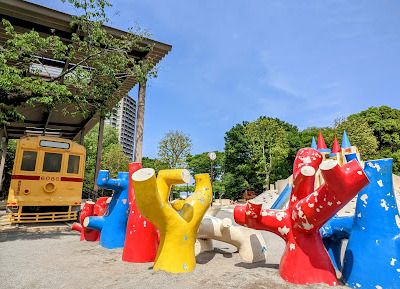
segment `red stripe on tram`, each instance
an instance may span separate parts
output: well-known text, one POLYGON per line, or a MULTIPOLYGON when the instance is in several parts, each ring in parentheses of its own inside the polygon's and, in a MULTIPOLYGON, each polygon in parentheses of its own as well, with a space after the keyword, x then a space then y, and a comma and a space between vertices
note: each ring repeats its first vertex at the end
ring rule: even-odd
POLYGON ((11 178, 12 179, 30 180, 40 180, 40 176, 24 175, 12 175, 11 178))
POLYGON ((83 182, 83 179, 82 178, 66 177, 61 177, 61 181, 77 182, 83 182))

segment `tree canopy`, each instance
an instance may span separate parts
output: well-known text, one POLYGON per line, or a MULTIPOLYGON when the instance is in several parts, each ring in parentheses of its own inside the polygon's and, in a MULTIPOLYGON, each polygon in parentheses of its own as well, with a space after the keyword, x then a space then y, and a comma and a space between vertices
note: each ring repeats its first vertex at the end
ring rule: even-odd
POLYGON ((80 16, 73 16, 70 24, 75 31, 67 42, 55 34, 47 36, 33 30, 21 33, 16 31, 8 20, 2 18, 2 24, 8 39, 0 47, 0 96, 2 100, 0 104, 0 125, 23 120, 23 116, 18 111, 18 107, 25 105, 29 106, 42 105, 49 111, 59 104, 72 104, 76 109, 75 113, 85 115, 91 111, 99 111, 103 114, 110 112, 109 103, 117 102, 114 92, 126 77, 133 76, 140 82, 149 77, 156 76, 156 69, 152 67, 152 59, 139 59, 132 56, 131 51, 148 51, 153 47, 141 45, 143 37, 148 35, 140 30, 131 29, 125 34, 117 37, 107 32, 103 24, 109 21, 104 10, 112 4, 105 0, 67 0, 78 9, 80 16), (51 76, 44 64, 44 59, 53 59, 65 64, 59 75, 51 76))
MULTIPOLYGON (((116 177, 118 171, 128 171, 128 165, 130 161, 129 157, 124 154, 121 146, 118 141, 118 133, 116 129, 109 125, 105 125, 103 136, 103 143, 102 158, 101 169, 105 169, 109 170, 112 177, 116 177)), ((97 148, 98 144, 98 124, 85 136, 84 144, 86 151, 86 160, 84 182, 84 193, 88 193, 93 190, 94 182, 95 169, 97 148)))
POLYGON ((169 168, 181 168, 186 166, 186 158, 190 155, 192 144, 190 137, 179 131, 170 131, 160 140, 158 148, 158 155, 161 162, 168 164, 169 168))
POLYGON ((300 141, 296 127, 278 119, 266 117, 261 117, 254 122, 245 122, 236 125, 225 134, 225 160, 224 165, 225 171, 222 177, 227 196, 234 199, 240 197, 243 191, 247 189, 252 189, 258 192, 262 192, 269 184, 274 182, 279 179, 289 177, 292 165, 292 161, 299 145, 300 141))

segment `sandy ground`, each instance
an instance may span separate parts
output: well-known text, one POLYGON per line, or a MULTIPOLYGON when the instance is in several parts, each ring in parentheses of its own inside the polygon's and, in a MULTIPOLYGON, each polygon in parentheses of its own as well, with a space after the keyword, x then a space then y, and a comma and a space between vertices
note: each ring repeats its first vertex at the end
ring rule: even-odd
MULTIPOLYGON (((263 234, 267 242, 268 258, 266 263, 244 264, 231 246, 220 242, 214 242, 216 249, 212 252, 202 253, 196 257, 197 265, 195 271, 191 273, 174 275, 163 272, 155 272, 151 269, 152 263, 139 264, 127 263, 121 260, 122 249, 107 250, 92 242, 80 242, 78 233, 72 232, 20 232, 6 233, 2 232, 0 236, 0 288, 104 288, 193 288, 245 288, 249 289, 268 288, 332 288, 326 285, 299 286, 287 283, 280 278, 278 271, 278 264, 284 248, 284 243, 279 237, 267 232, 263 234)), ((231 212, 219 212, 218 217, 228 217, 231 212)), ((340 286, 335 288, 348 288, 340 286)))

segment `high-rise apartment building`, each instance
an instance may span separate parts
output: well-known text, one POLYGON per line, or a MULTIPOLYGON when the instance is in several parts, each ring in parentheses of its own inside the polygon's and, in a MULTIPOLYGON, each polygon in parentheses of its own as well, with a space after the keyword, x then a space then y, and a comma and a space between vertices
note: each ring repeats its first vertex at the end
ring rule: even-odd
POLYGON ((136 102, 134 99, 127 95, 119 101, 115 111, 105 122, 105 123, 114 127, 118 130, 118 134, 119 142, 121 145, 125 154, 131 159, 133 155, 134 143, 135 132, 136 114, 136 102))

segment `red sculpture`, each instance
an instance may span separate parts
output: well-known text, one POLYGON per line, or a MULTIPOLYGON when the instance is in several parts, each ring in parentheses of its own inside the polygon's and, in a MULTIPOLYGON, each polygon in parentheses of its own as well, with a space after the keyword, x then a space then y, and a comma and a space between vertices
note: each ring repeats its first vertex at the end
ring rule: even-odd
POLYGON ((236 206, 234 210, 234 218, 237 223, 254 229, 271 231, 286 240, 286 248, 280 263, 280 276, 288 282, 300 284, 325 283, 331 285, 337 285, 338 283, 333 265, 324 247, 319 231, 320 227, 356 195, 364 186, 368 184, 368 180, 358 162, 353 160, 341 167, 333 160, 322 161, 322 155, 316 150, 309 148, 305 148, 298 151, 294 164, 293 171, 294 183, 288 207, 286 210, 280 210, 262 209, 262 204, 249 202, 245 205, 236 206), (318 189, 314 190, 315 173, 319 166, 325 182, 318 189))
POLYGON ((87 201, 84 206, 80 214, 80 223, 74 222, 71 227, 71 229, 80 232, 80 240, 93 241, 99 241, 99 232, 95 230, 89 229, 82 226, 84 219, 89 216, 103 216, 107 209, 107 197, 101 197, 95 203, 91 201, 87 201))
POLYGON ((136 204, 134 190, 131 178, 133 173, 142 168, 141 163, 135 162, 129 164, 129 187, 128 198, 130 207, 130 211, 127 224, 125 241, 122 258, 123 261, 140 263, 141 262, 154 262, 156 255, 159 241, 158 234, 156 227, 140 214, 136 204))

